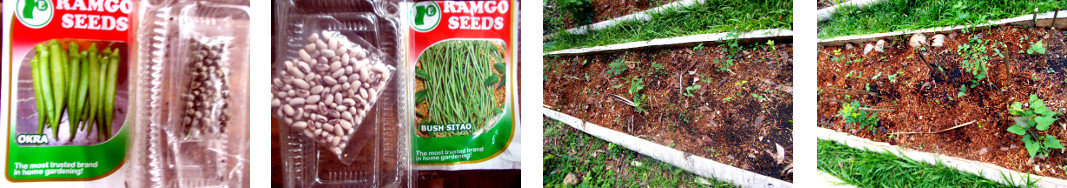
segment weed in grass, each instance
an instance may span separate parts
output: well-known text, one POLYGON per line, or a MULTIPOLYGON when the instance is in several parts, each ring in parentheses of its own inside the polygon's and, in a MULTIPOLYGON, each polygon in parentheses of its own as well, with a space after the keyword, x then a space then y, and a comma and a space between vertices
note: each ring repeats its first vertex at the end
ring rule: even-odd
MULTIPOLYGON (((1007 188, 1013 186, 1001 184, 974 174, 964 172, 945 166, 939 162, 934 165, 891 154, 879 153, 867 150, 854 149, 842 144, 820 139, 817 143, 817 169, 836 177, 846 183, 860 187, 1003 187, 1007 188)), ((1037 182, 1031 179, 1026 182, 1037 182)))
POLYGON ((1009 106, 1009 113, 1015 117, 1011 118, 1015 121, 1015 124, 1008 128, 1007 131, 1018 135, 1023 136, 1022 140, 1031 158, 1038 157, 1047 157, 1051 149, 1063 149, 1061 142, 1053 135, 1046 134, 1042 136, 1038 132, 1047 130, 1057 119, 1058 112, 1052 111, 1047 109, 1043 100, 1037 97, 1037 95, 1031 94, 1029 100, 1029 104, 1028 108, 1023 108, 1022 102, 1015 102, 1009 106))
POLYGON ((859 109, 863 107, 858 101, 853 101, 850 103, 844 103, 842 108, 839 113, 845 120, 846 126, 851 125, 856 125, 860 129, 866 129, 870 130, 873 134, 876 126, 879 120, 876 112, 870 112, 859 109))

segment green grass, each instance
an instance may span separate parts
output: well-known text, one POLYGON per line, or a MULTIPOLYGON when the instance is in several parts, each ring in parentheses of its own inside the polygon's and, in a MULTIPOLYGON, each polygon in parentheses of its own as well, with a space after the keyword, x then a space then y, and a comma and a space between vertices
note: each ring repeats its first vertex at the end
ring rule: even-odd
POLYGON ((614 26, 580 35, 569 34, 564 31, 557 32, 552 41, 546 41, 544 46, 545 52, 566 49, 597 46, 688 35, 736 31, 741 32, 764 29, 777 28, 791 29, 792 21, 792 1, 768 0, 737 1, 733 0, 707 0, 707 3, 653 13, 650 21, 629 21, 620 23, 614 26))
MULTIPOLYGON (((864 150, 853 149, 845 145, 839 144, 832 141, 818 140, 818 170, 831 174, 846 183, 860 187, 1011 187, 976 175, 959 171, 941 164, 933 165, 900 157, 890 154, 885 154, 864 150)), ((1027 182, 1031 185, 1037 181, 1027 182)))
POLYGON ((913 30, 925 28, 960 25, 972 25, 985 23, 991 20, 996 20, 1034 13, 1033 8, 1038 7, 1043 12, 1065 7, 1066 3, 1059 1, 1060 5, 1055 5, 1057 0, 1037 0, 1037 3, 1033 3, 1029 0, 890 0, 887 2, 875 4, 862 8, 850 6, 843 7, 829 19, 819 23, 818 36, 822 39, 842 36, 913 30))
MULTIPOLYGON (((545 118, 544 123, 543 183, 545 187, 568 187, 563 181, 568 172, 577 175, 579 181, 576 187, 708 187, 696 182, 697 175, 635 152, 602 140, 572 128, 560 122, 545 118), (633 165, 633 161, 641 162, 640 166, 633 165)), ((705 178, 713 185, 709 187, 735 187, 728 183, 720 182, 710 178, 705 178)))

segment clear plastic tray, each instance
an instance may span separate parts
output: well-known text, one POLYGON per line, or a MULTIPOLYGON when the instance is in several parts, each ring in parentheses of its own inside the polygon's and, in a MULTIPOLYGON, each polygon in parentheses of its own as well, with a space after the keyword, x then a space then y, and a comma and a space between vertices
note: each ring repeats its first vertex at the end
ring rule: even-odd
POLYGON ((136 108, 142 112, 137 114, 135 132, 130 156, 145 156, 130 158, 130 169, 126 182, 133 187, 246 187, 249 183, 249 121, 248 97, 249 89, 249 16, 247 2, 225 0, 207 1, 184 0, 180 1, 159 1, 142 4, 145 8, 143 19, 135 36, 140 43, 136 50, 138 81, 135 92, 139 93, 136 108), (189 130, 183 124, 184 111, 187 107, 181 95, 188 91, 191 83, 190 63, 197 46, 193 43, 209 43, 224 46, 220 51, 217 69, 224 73, 207 81, 226 89, 215 90, 230 96, 217 99, 214 114, 225 114, 206 119, 218 120, 210 124, 223 129, 189 134, 180 134, 189 130))
MULTIPOLYGON (((291 129, 284 121, 280 121, 278 126, 281 158, 285 177, 283 186, 288 187, 408 187, 412 186, 409 154, 410 150, 409 137, 402 113, 403 101, 401 100, 404 76, 399 71, 395 71, 369 112, 355 132, 341 157, 335 155, 301 133, 291 129)), ((306 39, 310 32, 318 32, 322 30, 337 31, 354 42, 368 45, 377 49, 380 62, 391 66, 398 70, 402 70, 398 53, 398 36, 395 12, 388 14, 381 14, 382 10, 395 9, 395 2, 363 0, 350 1, 332 0, 319 1, 311 0, 275 0, 278 19, 274 32, 277 36, 275 47, 279 49, 271 65, 276 74, 284 61, 299 56, 298 51, 307 44, 306 39)))

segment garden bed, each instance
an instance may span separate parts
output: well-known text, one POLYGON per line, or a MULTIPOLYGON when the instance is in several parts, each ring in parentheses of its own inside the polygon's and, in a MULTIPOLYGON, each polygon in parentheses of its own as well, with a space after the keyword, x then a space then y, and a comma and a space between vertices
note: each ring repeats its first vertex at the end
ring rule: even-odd
MULTIPOLYGON (((942 32, 947 36, 943 47, 912 48, 908 45, 909 35, 881 38, 887 41, 885 52, 872 51, 864 56, 864 44, 852 44, 820 47, 818 57, 818 102, 819 126, 877 141, 925 152, 935 153, 988 163, 1016 171, 1063 179, 1067 161, 1062 150, 1053 150, 1048 158, 1031 160, 1020 136, 1006 131, 1014 122, 1007 109, 1014 102, 1026 103, 1032 94, 1043 100, 1048 109, 1063 114, 1067 105, 1067 46, 1064 42, 1067 32, 1021 26, 995 26, 991 28, 968 29, 970 33, 956 31, 942 32), (843 118, 838 114, 844 103, 853 101, 873 109, 866 112, 877 112, 879 119, 872 129, 860 129, 854 125, 846 127, 843 118), (987 76, 974 84, 975 76, 965 68, 963 62, 975 57, 987 58, 987 76), (1026 53, 1040 40, 1045 47, 1046 54, 1026 53), (986 52, 980 52, 964 46, 985 46, 986 52)), ((1054 135, 1061 140, 1065 139, 1064 121, 1057 121, 1043 134, 1054 135)))
MULTIPOLYGON (((605 21, 639 12, 682 0, 576 0, 579 1, 587 1, 587 5, 590 9, 591 19, 589 24, 598 22, 605 21)), ((584 25, 580 23, 565 10, 558 1, 566 1, 564 0, 552 0, 546 2, 545 16, 555 16, 561 18, 555 23, 559 28, 555 29, 561 31, 566 29, 578 27, 584 25)))
POLYGON ((792 156, 792 66, 790 41, 779 40, 771 46, 765 40, 745 44, 725 45, 712 44, 684 47, 676 47, 574 56, 545 56, 544 104, 550 108, 605 127, 695 155, 757 173, 791 182, 793 177, 789 170, 792 156), (729 59, 735 64, 720 72, 719 65, 729 59), (640 101, 642 111, 621 101, 640 101), (732 48, 736 53, 735 58, 726 58, 732 48), (776 153, 779 146, 783 151, 781 158, 776 153), (633 88, 644 88, 632 93, 633 88))

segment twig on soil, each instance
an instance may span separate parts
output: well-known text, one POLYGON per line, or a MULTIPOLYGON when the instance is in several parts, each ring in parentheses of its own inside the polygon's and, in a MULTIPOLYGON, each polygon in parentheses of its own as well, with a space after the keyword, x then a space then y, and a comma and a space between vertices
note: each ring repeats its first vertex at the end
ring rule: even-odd
POLYGON ((550 109, 552 109, 552 107, 548 105, 545 104, 541 105, 545 108, 550 109))
POLYGON ((861 107, 857 109, 860 110, 868 111, 883 112, 892 112, 896 110, 890 109, 885 109, 869 108, 865 108, 861 107))
POLYGON ((969 122, 955 126, 945 129, 937 131, 931 132, 901 132, 889 133, 892 134, 896 135, 907 134, 919 134, 928 133, 935 134, 944 132, 962 127, 972 124, 976 122, 976 120, 974 120, 969 122))
POLYGON ((615 100, 628 105, 636 108, 638 106, 631 101, 620 96, 613 94, 607 94, 612 97, 615 99, 615 100))
POLYGON ((846 93, 863 94, 870 95, 876 97, 883 98, 884 100, 884 97, 880 96, 876 93, 868 91, 852 89, 842 89, 838 88, 828 87, 829 89, 834 90, 841 91, 846 93))
POLYGON ((581 80, 581 79, 575 76, 570 75, 566 75, 563 77, 575 80, 581 80))

